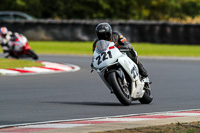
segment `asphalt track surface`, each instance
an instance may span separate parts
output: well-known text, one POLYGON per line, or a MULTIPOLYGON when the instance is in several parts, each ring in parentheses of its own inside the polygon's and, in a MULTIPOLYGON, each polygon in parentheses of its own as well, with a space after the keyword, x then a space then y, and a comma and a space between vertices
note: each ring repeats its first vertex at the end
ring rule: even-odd
POLYGON ((168 111, 191 109, 198 109, 200 106, 199 102, 200 100, 200 60, 158 59, 151 59, 141 58, 141 61, 150 74, 150 78, 153 83, 152 86, 154 98, 153 102, 148 105, 143 105, 136 101, 135 100, 131 106, 122 106, 114 95, 109 93, 110 92, 98 76, 97 72, 90 73, 90 68, 91 56, 62 56, 40 55, 40 60, 44 61, 48 61, 65 64, 66 63, 77 65, 82 69, 75 72, 70 72, 51 74, 32 75, 14 76, 0 76, 0 126, 6 125, 39 122, 58 120, 78 119, 83 118, 99 117, 132 114, 146 113, 168 111))

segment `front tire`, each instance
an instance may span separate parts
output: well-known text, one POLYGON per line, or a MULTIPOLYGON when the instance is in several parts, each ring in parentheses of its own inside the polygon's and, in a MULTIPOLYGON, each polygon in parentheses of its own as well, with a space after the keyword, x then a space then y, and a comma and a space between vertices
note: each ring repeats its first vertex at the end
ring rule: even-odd
POLYGON ((35 60, 38 60, 38 57, 34 51, 30 49, 27 50, 28 56, 29 56, 35 60))
POLYGON ((122 80, 118 74, 115 73, 117 72, 112 72, 108 74, 107 79, 108 82, 112 88, 114 92, 114 93, 118 99, 123 105, 127 106, 131 104, 131 94, 128 88, 128 85, 127 88, 123 88, 122 83, 121 85, 122 81, 122 80))

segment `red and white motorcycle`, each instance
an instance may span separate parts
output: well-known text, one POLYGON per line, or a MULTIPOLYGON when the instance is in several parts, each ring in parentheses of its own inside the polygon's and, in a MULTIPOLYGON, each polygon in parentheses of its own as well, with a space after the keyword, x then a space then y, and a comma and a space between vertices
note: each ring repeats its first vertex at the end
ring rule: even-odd
POLYGON ((9 53, 9 56, 16 58, 30 57, 34 59, 35 60, 39 59, 38 58, 38 55, 34 52, 30 46, 26 37, 21 34, 14 34, 12 37, 11 41, 9 42, 11 47, 12 47, 9 53))

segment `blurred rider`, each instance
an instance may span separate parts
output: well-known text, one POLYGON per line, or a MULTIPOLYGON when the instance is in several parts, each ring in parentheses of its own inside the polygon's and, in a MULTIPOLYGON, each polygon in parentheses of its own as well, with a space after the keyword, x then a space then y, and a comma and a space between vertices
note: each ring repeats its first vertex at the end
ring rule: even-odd
POLYGON ((132 59, 137 65, 139 69, 139 72, 142 77, 147 77, 148 75, 148 73, 139 60, 138 61, 137 53, 132 46, 122 34, 118 32, 112 30, 111 26, 107 23, 102 23, 98 24, 95 31, 98 38, 97 38, 93 44, 93 53, 96 47, 96 42, 97 44, 98 40, 105 40, 114 42, 115 46, 122 52, 126 52, 126 53, 130 59, 132 59))
POLYGON ((11 31, 7 31, 9 30, 5 27, 1 27, 0 30, 0 42, 3 52, 5 58, 8 58, 9 57, 9 53, 12 48, 12 43, 10 42, 12 33, 11 31))

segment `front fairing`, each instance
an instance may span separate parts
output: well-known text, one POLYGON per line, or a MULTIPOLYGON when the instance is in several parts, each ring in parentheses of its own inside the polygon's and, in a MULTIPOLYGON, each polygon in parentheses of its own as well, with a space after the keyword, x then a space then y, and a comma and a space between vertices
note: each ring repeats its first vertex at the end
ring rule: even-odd
POLYGON ((101 69, 113 64, 113 62, 114 64, 121 55, 122 57, 122 53, 118 50, 119 49, 115 47, 113 42, 109 42, 109 44, 107 46, 103 47, 103 50, 98 50, 100 49, 96 48, 93 54, 93 67, 96 69, 101 69))
POLYGON ((30 45, 29 47, 27 39, 25 36, 18 34, 17 35, 16 33, 15 38, 12 42, 13 47, 12 45, 14 51, 17 52, 24 52, 24 50, 30 49, 30 45))
POLYGON ((23 50, 24 45, 20 42, 18 41, 14 41, 16 42, 12 42, 13 46, 13 51, 18 52, 24 51, 23 50))

